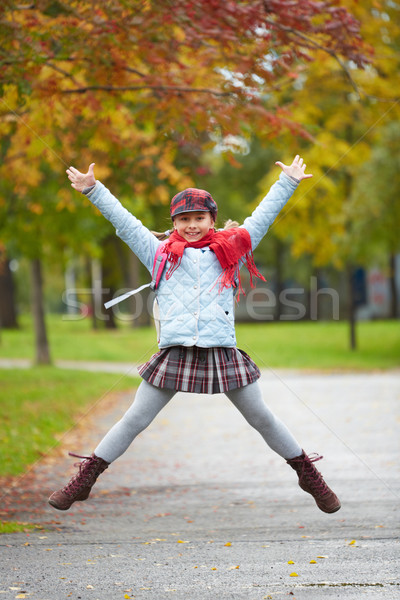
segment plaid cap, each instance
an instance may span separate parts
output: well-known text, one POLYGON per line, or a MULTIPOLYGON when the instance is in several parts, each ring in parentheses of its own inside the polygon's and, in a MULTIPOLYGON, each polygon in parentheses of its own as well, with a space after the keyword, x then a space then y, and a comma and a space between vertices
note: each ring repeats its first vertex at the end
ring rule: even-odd
POLYGON ((213 219, 216 220, 218 209, 216 202, 213 199, 210 193, 204 190, 195 188, 187 188, 174 196, 171 201, 170 212, 171 218, 173 218, 177 215, 182 213, 199 211, 204 212, 211 212, 213 219))

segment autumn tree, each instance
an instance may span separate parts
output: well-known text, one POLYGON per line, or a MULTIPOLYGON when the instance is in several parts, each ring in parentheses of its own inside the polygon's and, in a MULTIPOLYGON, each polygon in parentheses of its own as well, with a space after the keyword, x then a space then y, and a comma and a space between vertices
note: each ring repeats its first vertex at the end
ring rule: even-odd
MULTIPOLYGON (((338 1, 231 1, 222 3, 216 0, 142 1, 111 0, 97 5, 87 0, 42 1, 36 4, 23 4, 7 0, 0 9, 2 40, 0 52, 0 126, 4 141, 0 174, 4 183, 0 201, 1 237, 9 240, 13 231, 27 245, 33 261, 39 260, 47 249, 60 245, 60 237, 68 246, 74 238, 85 239, 80 218, 82 199, 66 188, 63 180, 65 168, 71 163, 83 167, 94 160, 98 164, 97 173, 135 213, 157 213, 159 206, 166 205, 172 193, 193 181, 190 165, 182 170, 177 168, 177 152, 187 147, 203 149, 231 134, 249 138, 255 130, 261 139, 270 139, 285 129, 295 136, 306 135, 306 128, 293 115, 293 98, 282 93, 322 55, 330 57, 343 69, 344 60, 362 68, 368 61, 359 32, 359 21, 338 1), (55 221, 68 221, 69 230, 62 236, 55 221), (16 216, 10 226, 8 216, 10 212, 16 216), (28 218, 17 218, 20 209, 28 218), (44 226, 46 218, 53 223, 44 226)), ((93 239, 98 242, 107 234, 101 227, 93 239)))
MULTIPOLYGON (((310 255, 316 268, 330 265, 347 273, 349 306, 347 312, 350 324, 350 346, 356 348, 355 315, 351 284, 355 266, 369 264, 373 255, 372 248, 386 248, 392 255, 397 247, 392 238, 398 239, 399 217, 392 205, 396 192, 392 192, 392 176, 397 166, 395 151, 386 153, 385 168, 378 169, 378 156, 382 160, 383 147, 388 145, 388 124, 398 122, 400 118, 399 99, 393 86, 399 67, 399 46, 400 42, 399 7, 391 2, 349 3, 349 8, 362 22, 363 39, 374 48, 374 58, 366 70, 357 70, 349 60, 342 65, 325 53, 320 52, 317 59, 299 74, 298 80, 282 92, 287 101, 292 98, 295 103, 293 117, 307 126, 311 139, 301 143, 303 153, 314 174, 313 182, 304 184, 300 195, 286 207, 273 226, 274 231, 284 239, 291 239, 293 256, 310 255), (377 179, 371 180, 372 172, 377 179)), ((277 142, 288 147, 289 155, 295 151, 297 140, 285 135, 277 142)))

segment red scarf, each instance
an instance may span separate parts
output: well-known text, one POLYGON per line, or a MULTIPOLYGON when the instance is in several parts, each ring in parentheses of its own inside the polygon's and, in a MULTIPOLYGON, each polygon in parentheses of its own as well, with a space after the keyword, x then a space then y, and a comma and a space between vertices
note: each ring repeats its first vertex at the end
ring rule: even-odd
POLYGON ((239 295, 241 290, 244 293, 241 283, 239 270, 241 265, 245 263, 250 275, 250 281, 251 287, 254 287, 253 280, 253 276, 257 277, 265 281, 265 278, 260 274, 255 265, 251 247, 251 240, 249 232, 244 228, 235 227, 226 230, 216 231, 212 229, 199 241, 191 242, 187 241, 175 231, 170 236, 165 245, 165 251, 168 255, 168 260, 170 264, 166 274, 166 279, 169 279, 175 270, 180 266, 184 250, 189 247, 194 248, 202 248, 208 246, 215 254, 223 270, 216 283, 219 283, 219 294, 224 288, 228 288, 238 283, 239 295))

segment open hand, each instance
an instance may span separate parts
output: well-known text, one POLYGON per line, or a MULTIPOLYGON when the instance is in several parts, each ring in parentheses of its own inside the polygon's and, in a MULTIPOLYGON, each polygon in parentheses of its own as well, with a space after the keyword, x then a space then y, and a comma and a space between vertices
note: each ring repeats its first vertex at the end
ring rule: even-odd
POLYGON ((72 166, 66 170, 67 175, 71 182, 71 186, 78 191, 81 192, 86 188, 95 185, 96 181, 94 174, 94 169, 95 163, 91 163, 89 167, 88 171, 85 175, 72 166))
POLYGON ((297 154, 290 166, 285 165, 278 161, 275 164, 281 167, 284 173, 289 176, 293 177, 299 181, 310 178, 314 175, 310 174, 305 174, 306 164, 303 164, 303 159, 297 154))

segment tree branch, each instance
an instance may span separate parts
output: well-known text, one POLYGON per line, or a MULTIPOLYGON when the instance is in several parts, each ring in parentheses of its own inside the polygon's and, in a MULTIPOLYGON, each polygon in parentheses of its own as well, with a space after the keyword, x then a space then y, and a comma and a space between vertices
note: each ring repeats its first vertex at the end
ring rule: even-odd
POLYGON ((335 52, 312 39, 303 33, 292 28, 270 20, 266 19, 267 24, 299 38, 305 41, 307 45, 307 47, 320 50, 328 54, 337 61, 343 71, 348 79, 351 85, 360 98, 362 94, 357 84, 352 77, 348 68, 335 52))
POLYGON ((86 86, 78 88, 63 90, 62 94, 81 94, 90 91, 106 91, 111 92, 118 91, 116 92, 129 91, 137 91, 146 89, 160 91, 182 93, 201 93, 224 97, 225 96, 230 96, 235 95, 235 92, 228 91, 226 92, 222 92, 217 90, 205 88, 196 88, 162 85, 150 85, 128 86, 107 86, 94 85, 90 86, 86 86))
POLYGON ((45 64, 53 69, 58 72, 67 77, 73 81, 75 85, 79 85, 79 82, 69 73, 65 70, 49 61, 46 61, 45 64))

